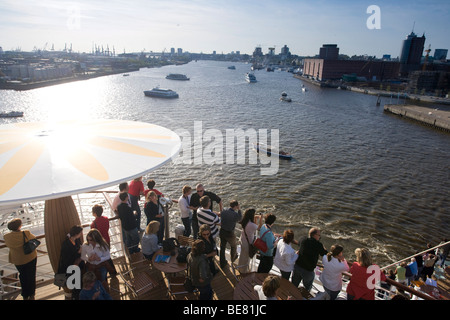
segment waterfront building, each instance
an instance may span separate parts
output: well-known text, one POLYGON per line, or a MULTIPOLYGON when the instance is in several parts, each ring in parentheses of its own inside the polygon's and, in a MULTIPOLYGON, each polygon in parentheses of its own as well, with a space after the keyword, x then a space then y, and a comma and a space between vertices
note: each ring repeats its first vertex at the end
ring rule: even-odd
POLYGON ((413 32, 410 33, 403 42, 402 47, 400 58, 400 76, 408 76, 409 73, 413 71, 419 70, 425 42, 425 35, 422 35, 422 37, 419 37, 413 32))
POLYGON ((368 60, 342 60, 338 59, 339 55, 339 49, 336 44, 324 44, 320 49, 319 58, 308 58, 304 60, 303 75, 309 78, 320 81, 333 80, 340 80, 344 75, 351 74, 356 78, 364 78, 370 81, 380 81, 394 79, 398 77, 399 64, 398 62, 390 61, 368 60))

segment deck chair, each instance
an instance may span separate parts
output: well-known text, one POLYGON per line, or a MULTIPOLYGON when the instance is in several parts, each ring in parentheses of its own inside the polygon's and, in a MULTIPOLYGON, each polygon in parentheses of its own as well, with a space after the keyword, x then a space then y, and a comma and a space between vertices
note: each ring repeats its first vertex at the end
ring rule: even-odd
POLYGON ((130 254, 128 257, 129 265, 130 263, 131 268, 138 266, 150 266, 151 264, 151 260, 146 259, 142 252, 141 251, 139 252, 130 254))
POLYGON ((238 265, 234 262, 232 262, 231 265, 232 273, 236 280, 239 281, 244 277, 247 275, 247 271, 249 267, 249 263, 242 265, 238 265))
POLYGON ((174 300, 176 300, 178 295, 179 296, 183 296, 183 299, 188 299, 189 296, 196 295, 198 291, 197 289, 193 289, 195 290, 193 292, 189 292, 185 290, 184 284, 186 277, 184 274, 183 276, 179 276, 169 277, 166 278, 168 282, 168 293, 170 298, 174 300))
POLYGON ((139 299, 143 295, 158 286, 158 283, 146 272, 141 272, 133 274, 132 270, 125 272, 118 272, 123 281, 126 287, 139 299))

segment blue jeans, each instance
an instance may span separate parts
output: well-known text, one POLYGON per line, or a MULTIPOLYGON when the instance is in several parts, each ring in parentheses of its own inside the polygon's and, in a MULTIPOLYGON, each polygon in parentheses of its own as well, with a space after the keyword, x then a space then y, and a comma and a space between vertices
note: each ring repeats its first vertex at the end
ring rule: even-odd
POLYGON ((124 242, 130 254, 138 252, 140 252, 139 244, 140 240, 138 230, 139 229, 135 228, 130 230, 126 230, 122 228, 124 242))
POLYGON ((303 281, 303 285, 307 291, 310 291, 312 287, 314 281, 315 275, 314 270, 312 271, 305 270, 305 269, 295 264, 292 279, 292 283, 296 286, 298 287, 301 281, 303 281))

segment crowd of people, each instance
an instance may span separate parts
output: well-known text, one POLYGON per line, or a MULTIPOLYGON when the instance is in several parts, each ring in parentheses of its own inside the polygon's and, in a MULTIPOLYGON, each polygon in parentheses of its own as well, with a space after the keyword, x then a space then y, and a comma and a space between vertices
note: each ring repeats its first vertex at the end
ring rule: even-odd
MULTIPOLYGON (((316 269, 320 258, 321 266, 320 280, 329 299, 336 300, 343 287, 342 273, 350 273, 351 277, 346 290, 348 300, 375 300, 375 289, 367 284, 373 273, 367 270, 375 266, 368 248, 357 248, 355 252, 356 260, 351 264, 344 258, 344 246, 333 244, 328 252, 321 240, 321 229, 313 227, 300 241, 295 240, 293 229, 285 229, 281 235, 272 231, 277 217, 272 213, 258 215, 253 207, 242 211, 238 200, 230 200, 229 207, 224 208, 222 199, 213 192, 205 190, 203 184, 197 184, 194 192, 192 187, 185 185, 177 202, 183 227, 183 235, 194 239, 191 250, 187 258, 188 272, 193 284, 200 291, 200 299, 210 300, 213 296, 212 280, 218 272, 215 261, 217 255, 222 269, 232 262, 242 273, 250 272, 250 262, 256 253, 259 257, 257 273, 270 273, 274 265, 280 270, 281 277, 270 274, 261 286, 256 286, 255 291, 261 299, 274 299, 282 277, 297 287, 301 284, 308 292, 312 289, 316 269), (235 230, 238 223, 242 231, 238 241, 235 230), (255 249, 257 239, 263 244, 261 249, 255 249), (229 258, 224 254, 228 244, 230 248, 229 258), (215 202, 219 207, 218 212, 212 208, 215 202), (291 245, 299 245, 296 251, 291 245), (215 245, 218 238, 221 246, 215 245)), ((67 274, 68 266, 78 266, 82 271, 82 288, 78 290, 64 287, 67 299, 111 300, 106 275, 116 276, 116 270, 110 255, 109 219, 103 215, 103 207, 95 204, 92 208, 93 220, 83 243, 83 227, 72 226, 61 246, 58 274, 67 274)), ((164 211, 159 199, 165 195, 155 188, 155 181, 149 180, 145 189, 141 177, 129 182, 120 183, 118 192, 113 201, 112 208, 121 221, 123 241, 129 254, 142 251, 144 257, 150 260, 161 247, 164 239, 164 211), (142 210, 146 218, 146 228, 141 228, 142 210), (145 199, 141 209, 140 197, 145 199)), ((387 277, 407 286, 420 279, 431 285, 435 285, 434 267, 437 262, 443 267, 450 248, 449 244, 440 248, 440 254, 432 250, 414 257, 409 263, 403 262, 395 268, 379 274, 382 286, 389 287, 385 282, 387 277)), ((21 219, 15 219, 8 224, 11 233, 4 236, 5 243, 10 249, 10 262, 17 266, 24 300, 34 299, 37 253, 24 255, 22 233, 30 240, 36 237, 28 231, 21 232, 21 219)))

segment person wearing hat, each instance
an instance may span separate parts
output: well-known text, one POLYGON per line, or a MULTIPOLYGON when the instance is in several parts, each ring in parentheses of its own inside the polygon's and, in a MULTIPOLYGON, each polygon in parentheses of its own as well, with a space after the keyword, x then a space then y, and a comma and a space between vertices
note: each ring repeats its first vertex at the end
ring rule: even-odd
POLYGON ((8 223, 7 228, 12 231, 4 236, 5 245, 9 248, 9 262, 14 264, 19 273, 19 278, 22 290, 21 294, 24 300, 34 300, 36 285, 36 277, 37 255, 36 250, 26 255, 23 248, 24 242, 24 235, 29 240, 37 238, 28 230, 21 230, 22 222, 20 218, 15 218, 8 223))

